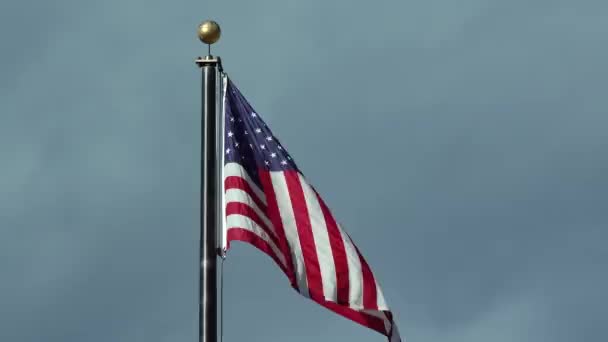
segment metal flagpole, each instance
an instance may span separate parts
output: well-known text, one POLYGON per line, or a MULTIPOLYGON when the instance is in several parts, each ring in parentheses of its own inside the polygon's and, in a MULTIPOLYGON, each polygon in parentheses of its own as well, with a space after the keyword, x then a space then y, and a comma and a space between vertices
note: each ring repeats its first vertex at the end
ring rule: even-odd
POLYGON ((195 62, 202 70, 202 106, 201 147, 201 177, 200 262, 199 305, 199 342, 217 342, 217 305, 217 235, 221 220, 219 216, 221 186, 220 185, 220 171, 222 166, 218 162, 222 154, 218 151, 221 146, 219 139, 223 136, 218 130, 220 120, 216 105, 218 101, 218 77, 221 67, 220 59, 210 55, 210 45, 219 40, 220 34, 219 25, 213 21, 205 21, 198 27, 198 35, 201 41, 209 45, 209 54, 203 58, 199 57, 195 62))

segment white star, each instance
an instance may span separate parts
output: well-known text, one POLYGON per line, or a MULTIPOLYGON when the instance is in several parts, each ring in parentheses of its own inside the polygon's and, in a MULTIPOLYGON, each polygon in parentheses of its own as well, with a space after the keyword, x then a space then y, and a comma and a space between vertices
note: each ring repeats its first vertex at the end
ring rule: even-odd
POLYGON ((265 165, 269 165, 270 163, 266 160, 264 161, 265 165))
POLYGON ((257 114, 254 112, 252 112, 251 115, 253 118, 257 117, 257 114))
POLYGON ((271 153, 271 157, 274 158, 276 157, 276 153, 271 153))
POLYGON ((235 142, 235 147, 238 148, 240 144, 237 142, 235 142))
POLYGON ((280 145, 279 145, 276 147, 280 150, 282 150, 282 146, 280 145))
POLYGON ((260 128, 256 128, 255 131, 257 133, 261 133, 261 129, 260 128))
POLYGON ((282 165, 287 165, 287 161, 283 160, 281 162, 282 165))
POLYGON ((230 121, 233 122, 235 121, 234 117, 230 117, 230 121))
POLYGON ((248 135, 248 131, 245 130, 244 133, 246 135, 248 135))
POLYGON ((260 148, 263 150, 267 149, 266 148, 264 144, 263 144, 259 146, 261 147, 260 148))
POLYGON ((250 148, 254 149, 253 148, 253 144, 249 144, 250 148))
POLYGON ((235 134, 231 131, 229 131, 227 135, 229 136, 227 137, 231 137, 235 134))
POLYGON ((231 150, 229 147, 227 150, 226 148, 226 154, 229 154, 231 150))
POLYGON ((268 141, 272 141, 273 140, 271 136, 267 136, 269 137, 266 137, 267 142, 268 141))

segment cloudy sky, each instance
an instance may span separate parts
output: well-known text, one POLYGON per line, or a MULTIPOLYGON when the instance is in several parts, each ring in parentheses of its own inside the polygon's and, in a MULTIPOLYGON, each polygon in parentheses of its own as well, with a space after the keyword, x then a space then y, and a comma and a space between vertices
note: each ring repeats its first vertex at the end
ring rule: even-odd
MULTIPOLYGON (((194 34, 199 21, 211 17, 221 23, 224 35, 213 51, 222 57, 227 72, 289 150, 359 246, 373 268, 408 342, 603 341, 608 340, 608 211, 608 20, 608 3, 603 0, 427 0, 393 1, 263 0, 257 1, 3 0, 0 9, 0 340, 20 342, 173 342, 197 340, 200 72, 192 61, 205 50, 194 34)), ((298 296, 269 258, 245 244, 235 244, 225 264, 225 341, 384 341, 383 337, 333 314, 298 296)))

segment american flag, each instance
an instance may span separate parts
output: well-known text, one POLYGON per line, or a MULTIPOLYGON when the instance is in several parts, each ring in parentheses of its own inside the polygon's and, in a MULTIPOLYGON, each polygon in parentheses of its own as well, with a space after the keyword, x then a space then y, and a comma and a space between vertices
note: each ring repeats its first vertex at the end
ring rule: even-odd
POLYGON ((381 290, 369 266, 349 236, 341 227, 317 192, 308 182, 298 168, 293 159, 257 113, 230 80, 224 78, 224 166, 223 170, 225 214, 224 249, 228 249, 231 241, 242 241, 251 244, 271 257, 286 275, 292 285, 300 294, 345 317, 387 336, 390 342, 400 341, 398 331, 381 290))

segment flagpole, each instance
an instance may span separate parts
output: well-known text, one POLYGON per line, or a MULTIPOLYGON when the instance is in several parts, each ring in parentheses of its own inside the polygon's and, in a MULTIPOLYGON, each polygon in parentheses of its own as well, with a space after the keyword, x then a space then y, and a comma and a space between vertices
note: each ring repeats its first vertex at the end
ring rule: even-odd
POLYGON ((212 21, 205 21, 198 27, 198 36, 201 41, 209 45, 209 54, 203 58, 199 57, 195 62, 202 70, 202 110, 201 133, 201 185, 200 250, 199 287, 199 342, 216 342, 218 333, 217 302, 217 253, 218 249, 217 240, 218 229, 220 225, 219 211, 220 205, 220 166, 218 161, 221 155, 218 151, 221 145, 218 139, 222 136, 218 129, 220 121, 216 105, 218 101, 218 76, 221 66, 219 57, 215 57, 210 54, 210 45, 220 39, 220 29, 218 24, 212 21))

